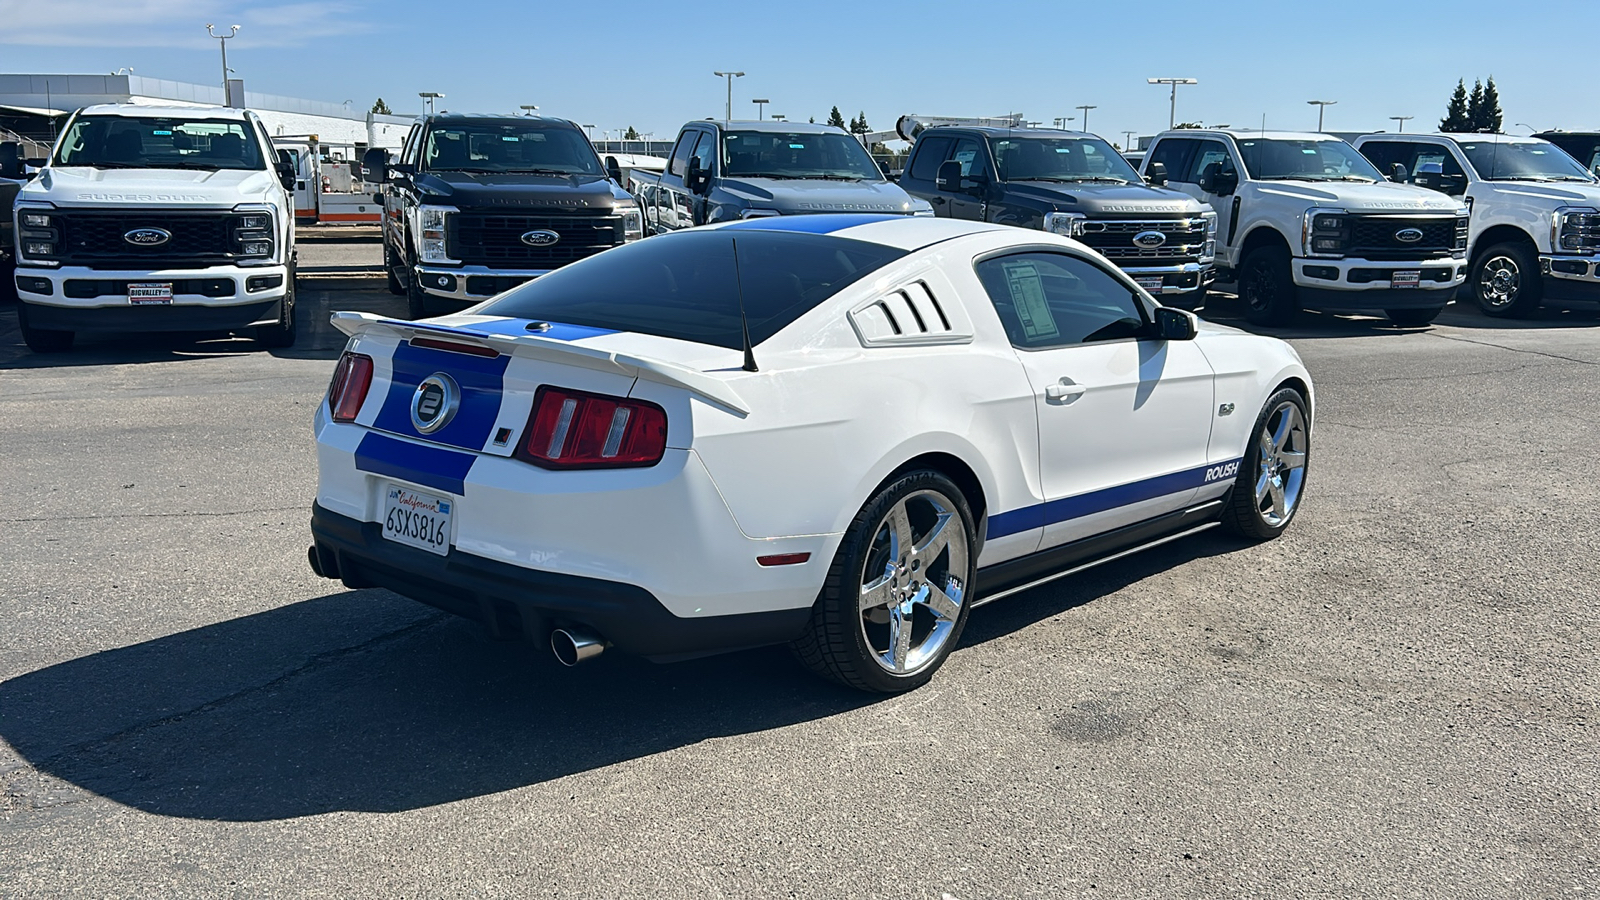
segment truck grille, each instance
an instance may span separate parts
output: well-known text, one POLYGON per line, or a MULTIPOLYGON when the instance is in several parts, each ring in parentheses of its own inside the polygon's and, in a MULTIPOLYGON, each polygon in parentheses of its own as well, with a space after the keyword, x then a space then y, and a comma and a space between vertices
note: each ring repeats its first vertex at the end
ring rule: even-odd
POLYGON ((1165 220, 1089 220, 1083 224, 1083 234, 1076 238, 1119 265, 1149 263, 1178 264, 1199 261, 1207 236, 1206 220, 1197 217, 1165 220), (1146 232, 1159 232, 1165 236, 1167 242, 1153 248, 1139 246, 1134 241, 1134 236, 1146 232))
POLYGON ((1456 250, 1466 250, 1467 218, 1454 216, 1438 217, 1373 216, 1351 215, 1350 220, 1350 244, 1346 256, 1375 260, 1417 260, 1449 255, 1456 250), (1421 241, 1404 242, 1395 237, 1400 231, 1413 228, 1422 231, 1421 241))
POLYGON ((93 268, 148 268, 153 263, 165 268, 198 268, 231 261, 236 257, 233 235, 237 214, 213 212, 105 212, 82 210, 64 210, 51 212, 52 225, 61 230, 60 247, 54 258, 68 265, 81 265, 93 268), (134 229, 160 229, 171 234, 167 242, 154 246, 131 244, 123 237, 134 229))
POLYGON ((447 229, 448 252, 450 257, 467 264, 510 267, 554 268, 595 254, 624 242, 623 218, 613 215, 512 215, 497 213, 460 212, 449 215, 447 229), (544 246, 532 246, 523 242, 521 236, 533 231, 552 231, 560 236, 556 243, 544 246))

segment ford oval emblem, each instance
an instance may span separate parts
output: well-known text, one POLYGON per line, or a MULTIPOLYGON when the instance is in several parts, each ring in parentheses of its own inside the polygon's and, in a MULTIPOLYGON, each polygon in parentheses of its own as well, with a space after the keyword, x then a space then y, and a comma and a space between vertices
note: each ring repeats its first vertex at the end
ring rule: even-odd
POLYGON ((557 232, 549 230, 533 230, 520 235, 520 239, 524 244, 535 247, 543 247, 552 245, 560 241, 560 236, 557 232))
POLYGON ((411 404, 410 415, 412 423, 419 433, 430 434, 439 430, 450 422, 457 410, 461 396, 459 387, 449 375, 442 373, 435 373, 422 381, 415 390, 411 404))
POLYGON ((1418 228, 1411 227, 1402 229, 1395 232, 1394 236, 1397 241, 1404 243, 1415 243, 1423 239, 1424 235, 1423 231, 1418 228))
POLYGON ((123 237, 126 242, 133 245, 154 247, 167 243, 172 237, 171 233, 163 229, 151 227, 145 228, 136 228, 125 233, 123 237))
POLYGON ((1141 248, 1150 249, 1161 247, 1167 240, 1166 235, 1161 232, 1155 231, 1144 231, 1133 236, 1133 243, 1141 248))

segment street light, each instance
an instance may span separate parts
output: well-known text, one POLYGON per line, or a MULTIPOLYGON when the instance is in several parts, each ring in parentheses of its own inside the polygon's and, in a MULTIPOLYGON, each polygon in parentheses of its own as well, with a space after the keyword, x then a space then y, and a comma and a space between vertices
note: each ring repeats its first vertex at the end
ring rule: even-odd
POLYGON ((593 142, 593 129, 597 126, 594 124, 584 124, 579 127, 585 128, 590 141, 593 142))
POLYGON ((1522 127, 1527 128, 1530 132, 1530 134, 1537 133, 1537 129, 1532 126, 1525 123, 1514 123, 1516 127, 1522 127))
POLYGON ((1325 109, 1327 105, 1334 105, 1339 101, 1307 100, 1308 105, 1315 105, 1319 107, 1318 133, 1323 132, 1323 125, 1325 109))
POLYGON ((537 105, 524 104, 519 106, 520 109, 524 110, 524 115, 528 116, 532 116, 534 112, 541 108, 537 105))
POLYGON ((725 78, 727 82, 727 97, 725 109, 725 124, 731 121, 731 88, 732 80, 737 77, 744 77, 745 73, 741 71, 715 71, 714 75, 725 78))
POLYGON ((445 96, 442 92, 419 92, 417 95, 425 101, 427 113, 431 115, 434 110, 434 101, 445 96))
POLYGON ((773 119, 775 121, 786 121, 786 115, 782 114, 774 114, 773 119))
POLYGON ((763 120, 764 105, 769 103, 770 100, 762 98, 764 99, 752 99, 751 103, 758 105, 758 122, 763 120))
POLYGON ((1135 132, 1130 130, 1122 132, 1126 138, 1123 145, 1123 149, 1132 149, 1132 140, 1135 132))
POLYGON ((1052 121, 1060 130, 1066 130, 1066 123, 1069 122, 1074 121, 1076 117, 1066 116, 1064 117, 1055 117, 1052 121))
POLYGON ((1083 112, 1082 121, 1082 131, 1088 132, 1089 111, 1098 107, 1094 105, 1080 105, 1073 107, 1083 112))
POLYGON ((225 35, 216 34, 213 23, 207 23, 206 27, 210 36, 219 40, 221 47, 222 70, 223 74, 222 83, 224 94, 224 101, 226 104, 227 94, 228 68, 226 60, 226 41, 236 36, 242 26, 236 24, 230 26, 231 32, 225 35))
POLYGON ((1173 128, 1175 124, 1176 87, 1180 85, 1194 85, 1198 83, 1197 79, 1191 78, 1148 78, 1146 83, 1171 85, 1171 97, 1169 115, 1169 129, 1173 128))
POLYGON ((1413 116, 1390 116, 1389 118, 1397 122, 1398 124, 1398 133, 1403 133, 1404 127, 1404 122, 1415 117, 1413 116))

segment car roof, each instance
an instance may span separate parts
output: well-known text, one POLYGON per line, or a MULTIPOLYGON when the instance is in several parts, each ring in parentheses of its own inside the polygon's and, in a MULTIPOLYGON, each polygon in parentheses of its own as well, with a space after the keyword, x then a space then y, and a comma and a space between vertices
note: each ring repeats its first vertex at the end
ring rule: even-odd
POLYGON ((770 133, 818 134, 843 134, 847 132, 835 126, 805 122, 776 121, 770 120, 756 121, 733 120, 729 121, 716 120, 697 124, 708 124, 725 130, 770 133))
POLYGON ((470 113, 448 112, 423 117, 432 122, 474 124, 506 124, 521 123, 577 127, 569 120, 556 117, 485 113, 470 113))
POLYGON ((80 114, 89 115, 166 118, 223 119, 244 121, 246 117, 246 110, 238 108, 215 106, 183 106, 124 104, 98 104, 83 108, 80 114))
POLYGON ((1010 226, 965 220, 876 213, 823 213, 817 214, 761 217, 716 225, 709 227, 739 231, 761 231, 818 234, 873 243, 913 251, 953 238, 982 233, 1017 230, 1010 226))
POLYGON ((1038 138, 1098 138, 1098 135, 1080 131, 1039 128, 1013 128, 1001 126, 951 125, 934 125, 925 129, 917 135, 918 139, 939 132, 952 132, 957 131, 981 134, 990 137, 1019 139, 1038 138))
POLYGON ((1265 131, 1258 129, 1178 129, 1164 132, 1157 138, 1176 137, 1201 137, 1207 135, 1227 135, 1237 141, 1254 139, 1277 140, 1295 140, 1334 141, 1341 140, 1335 136, 1326 133, 1285 131, 1265 131))
POLYGON ((1357 139, 1361 141, 1372 140, 1446 140, 1456 142, 1471 142, 1488 141, 1502 143, 1549 143, 1544 138, 1537 136, 1519 136, 1500 134, 1445 133, 1441 132, 1398 133, 1379 132, 1374 134, 1364 135, 1357 139))

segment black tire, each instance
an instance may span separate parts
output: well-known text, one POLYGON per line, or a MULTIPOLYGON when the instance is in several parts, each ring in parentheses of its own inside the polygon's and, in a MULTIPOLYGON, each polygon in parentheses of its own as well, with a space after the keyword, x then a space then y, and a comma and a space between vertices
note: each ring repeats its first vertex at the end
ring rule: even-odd
POLYGON ((1180 294, 1162 296, 1157 298, 1163 305, 1189 311, 1195 311, 1206 302, 1208 291, 1203 287, 1195 290, 1180 294))
MULTIPOLYGON (((1305 483, 1311 459, 1310 430, 1305 400, 1298 391, 1285 387, 1270 397, 1259 413, 1222 519, 1224 528, 1236 535, 1258 541, 1274 540, 1288 527, 1303 503, 1305 483), (1258 493, 1258 483, 1274 466, 1263 467, 1263 433, 1272 434, 1279 422, 1278 416, 1290 407, 1297 413, 1300 427, 1298 439, 1290 438, 1282 446, 1292 453, 1299 452, 1299 475, 1290 492, 1289 478, 1285 478, 1279 493, 1291 501, 1285 508, 1286 515, 1278 516, 1275 510, 1264 510, 1263 506, 1273 503, 1274 496, 1269 489, 1264 501, 1258 493)), ((1289 432, 1295 433, 1291 418, 1289 432)))
MULTIPOLYGON (((827 573, 826 580, 806 630, 790 645, 798 659, 814 672, 826 678, 865 691, 893 694, 911 690, 929 681, 959 641, 970 610, 978 549, 973 515, 960 489, 940 472, 919 469, 898 477, 868 501, 851 523, 827 573), (922 628, 924 641, 931 640, 935 623, 947 623, 942 640, 927 659, 904 673, 893 672, 880 661, 867 633, 880 627, 862 610, 862 599, 868 565, 876 572, 885 561, 887 518, 903 504, 926 504, 932 498, 951 514, 944 527, 959 526, 964 564, 954 564, 956 535, 947 535, 951 545, 935 555, 920 572, 934 574, 927 581, 944 580, 947 591, 954 585, 960 587, 959 607, 954 618, 936 617, 926 608, 907 633, 913 637, 922 628)), ((900 565, 895 585, 915 594, 918 565, 900 565)), ((930 521, 929 515, 912 513, 912 529, 930 521)), ((890 635, 889 608, 884 608, 882 628, 890 635)))
POLYGON ((394 258, 392 250, 385 239, 384 248, 384 264, 388 291, 392 294, 398 296, 405 296, 407 292, 405 286, 397 275, 396 270, 399 265, 394 258))
POLYGON ((408 318, 412 320, 426 319, 438 314, 435 303, 423 289, 416 273, 415 263, 413 261, 408 267, 406 283, 407 308, 408 318))
POLYGON ((1256 248, 1246 255, 1239 269, 1237 284, 1240 298, 1245 303, 1247 320, 1256 325, 1286 325, 1292 323, 1300 311, 1297 289, 1293 281, 1290 255, 1281 247, 1269 245, 1256 248))
POLYGON ((15 278, 15 266, 9 263, 0 264, 0 302, 14 302, 18 300, 15 278))
POLYGON ((1519 241, 1500 243, 1486 248, 1474 258, 1469 271, 1468 284, 1478 308, 1486 315, 1493 317, 1528 317, 1537 310, 1543 298, 1544 287, 1536 251, 1529 243, 1519 241))
POLYGON ((27 346, 33 353, 54 353, 65 352, 72 347, 76 335, 73 331, 50 330, 33 328, 29 322, 28 303, 18 303, 18 316, 19 328, 27 346))
POLYGON ((1385 310, 1386 317, 1395 324, 1409 326, 1421 326, 1430 324, 1443 311, 1444 307, 1421 309, 1417 308, 1385 310))
POLYGON ((293 346, 296 339, 296 284, 295 267, 291 266, 288 273, 288 287, 285 294, 278 323, 271 325, 257 326, 254 333, 256 342, 267 349, 281 349, 293 346))

